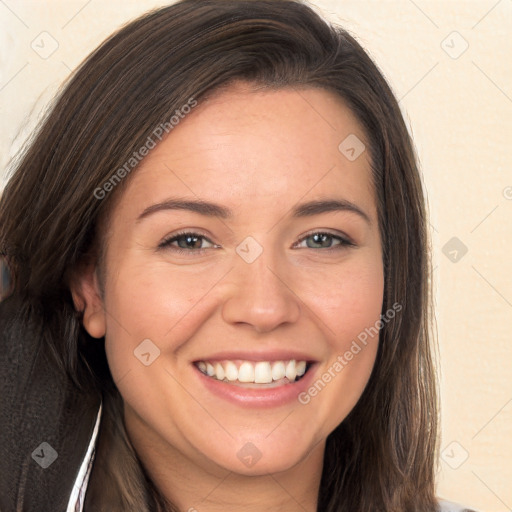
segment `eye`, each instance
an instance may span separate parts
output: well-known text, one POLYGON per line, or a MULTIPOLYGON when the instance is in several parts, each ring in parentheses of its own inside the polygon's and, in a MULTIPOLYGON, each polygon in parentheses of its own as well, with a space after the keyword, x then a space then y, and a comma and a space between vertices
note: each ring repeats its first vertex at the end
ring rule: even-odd
POLYGON ((194 232, 182 232, 173 235, 163 240, 158 247, 161 249, 170 249, 180 254, 191 253, 202 253, 206 248, 218 247, 204 236, 194 232), (204 241, 210 244, 210 247, 204 247, 204 241))
POLYGON ((341 249, 348 246, 354 247, 356 245, 345 237, 326 232, 316 232, 305 236, 296 244, 297 248, 299 243, 306 242, 306 248, 334 250, 341 249), (331 244, 334 242, 338 242, 333 245, 331 244))

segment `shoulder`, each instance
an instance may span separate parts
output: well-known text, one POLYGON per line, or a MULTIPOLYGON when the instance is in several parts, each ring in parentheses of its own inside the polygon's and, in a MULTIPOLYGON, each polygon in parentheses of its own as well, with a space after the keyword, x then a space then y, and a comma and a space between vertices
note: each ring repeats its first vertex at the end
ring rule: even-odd
POLYGON ((438 512, 479 512, 466 506, 453 502, 441 499, 439 499, 438 502, 440 507, 438 512))

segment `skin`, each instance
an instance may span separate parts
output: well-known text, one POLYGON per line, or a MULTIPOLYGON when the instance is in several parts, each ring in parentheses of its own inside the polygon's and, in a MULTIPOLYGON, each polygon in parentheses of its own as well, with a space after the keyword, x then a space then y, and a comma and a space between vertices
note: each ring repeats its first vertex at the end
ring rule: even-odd
POLYGON ((297 401, 263 410, 233 404, 199 387, 192 362, 235 347, 247 350, 280 349, 300 350, 315 357, 315 380, 328 371, 362 331, 380 319, 384 281, 376 205, 367 150, 351 162, 337 148, 350 133, 365 141, 365 133, 339 97, 318 88, 261 90, 240 82, 199 104, 140 164, 114 207, 105 238, 106 293, 101 297, 95 266, 83 271, 72 290, 76 307, 84 311, 84 326, 92 336, 105 339, 108 363, 125 405, 125 424, 130 439, 153 480, 167 498, 184 511, 296 511, 300 504, 305 511, 316 511, 326 438, 356 405, 369 378, 377 353, 378 338, 369 338, 368 344, 305 406, 297 401), (234 211, 232 219, 222 219, 185 210, 161 210, 136 221, 143 210, 172 197, 212 201, 234 211), (369 221, 352 211, 332 211, 294 219, 289 212, 296 204, 321 199, 349 200, 364 211, 369 221), (263 253, 250 264, 238 255, 235 248, 249 235, 263 248, 263 253), (143 339, 151 339, 161 354, 147 367, 133 353, 143 339), (187 247, 183 238, 162 249, 158 244, 181 229, 205 236, 187 247), (260 461, 247 468, 236 455, 250 441, 261 453, 260 461), (350 239, 356 246, 344 246, 334 237, 321 242, 311 234, 325 232, 350 239), (186 253, 177 254, 178 242, 186 253))

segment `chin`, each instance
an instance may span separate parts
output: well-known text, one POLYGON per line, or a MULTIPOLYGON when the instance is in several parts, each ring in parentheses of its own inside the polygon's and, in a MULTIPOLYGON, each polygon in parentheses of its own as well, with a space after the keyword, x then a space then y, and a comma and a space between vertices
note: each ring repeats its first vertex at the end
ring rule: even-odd
POLYGON ((257 432, 254 436, 246 436, 242 439, 231 443, 223 448, 222 453, 216 452, 212 453, 207 457, 226 470, 242 475, 259 476, 287 471, 300 464, 308 458, 314 448, 323 448, 323 443, 311 443, 307 445, 304 442, 305 436, 289 436, 286 432, 280 436, 275 435, 273 439, 268 439, 275 434, 257 432))

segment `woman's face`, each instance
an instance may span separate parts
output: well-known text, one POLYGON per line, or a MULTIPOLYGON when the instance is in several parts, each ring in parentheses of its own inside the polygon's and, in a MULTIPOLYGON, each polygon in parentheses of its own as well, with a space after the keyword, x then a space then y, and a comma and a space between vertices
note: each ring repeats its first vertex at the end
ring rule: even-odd
POLYGON ((94 337, 104 336, 110 370, 125 403, 125 422, 129 435, 140 450, 161 457, 171 453, 204 468, 222 468, 241 474, 264 474, 287 470, 315 454, 323 454, 325 439, 351 411, 361 395, 373 368, 379 336, 360 336, 380 319, 383 293, 383 267, 375 197, 371 180, 369 155, 361 145, 366 136, 352 114, 337 96, 320 89, 254 91, 239 83, 194 108, 144 160, 131 177, 110 218, 105 257, 105 296, 100 300, 96 279, 86 281, 74 299, 85 303, 84 325, 94 337))

